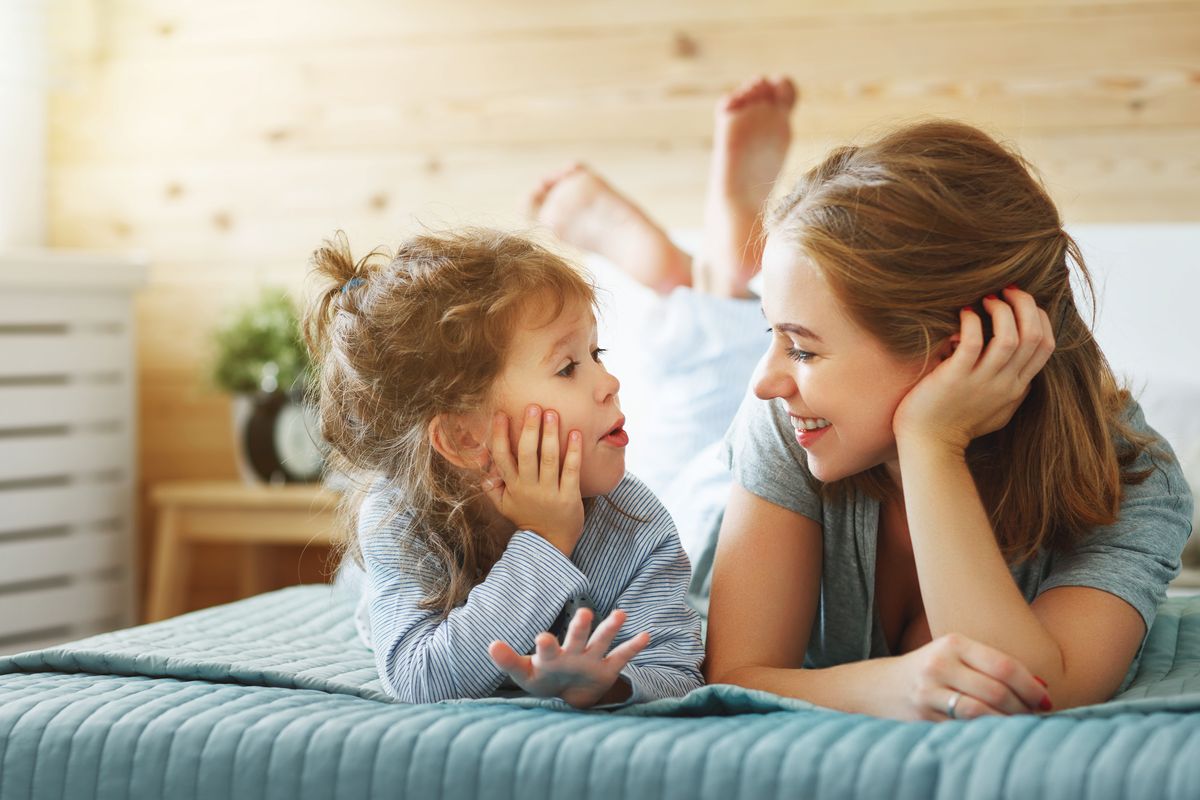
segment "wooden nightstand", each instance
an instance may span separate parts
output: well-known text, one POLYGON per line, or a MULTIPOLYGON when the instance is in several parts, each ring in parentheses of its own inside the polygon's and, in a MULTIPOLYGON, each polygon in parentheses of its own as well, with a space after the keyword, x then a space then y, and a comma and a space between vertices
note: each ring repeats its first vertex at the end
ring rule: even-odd
POLYGON ((241 591, 244 596, 251 596, 270 588, 262 583, 264 553, 269 545, 330 545, 334 529, 334 514, 339 495, 317 484, 253 485, 229 481, 173 481, 154 485, 150 500, 157 510, 156 547, 149 587, 148 620, 155 621, 176 615, 185 610, 190 545, 199 542, 235 543, 246 546, 240 566, 241 591))

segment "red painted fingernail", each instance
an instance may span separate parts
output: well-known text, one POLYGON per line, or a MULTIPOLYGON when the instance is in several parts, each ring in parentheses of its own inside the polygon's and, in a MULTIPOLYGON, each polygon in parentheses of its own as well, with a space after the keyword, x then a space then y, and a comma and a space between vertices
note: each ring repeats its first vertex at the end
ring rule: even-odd
POLYGON ((1008 290, 1019 290, 1019 288, 1014 282, 1013 284, 1009 284, 1006 288, 1008 290))
POLYGON ((961 310, 967 312, 973 312, 973 311, 972 307, 968 306, 964 306, 961 310))
POLYGON ((1042 698, 1039 704, 1039 709, 1042 711, 1048 711, 1052 710, 1053 706, 1048 694, 1042 698))
POLYGON ((1040 677, 1038 676, 1034 676, 1035 680, 1039 682, 1044 688, 1048 685, 1046 681, 1040 677))
POLYGON ((995 300, 999 299, 997 295, 993 294, 985 295, 985 299, 995 300))

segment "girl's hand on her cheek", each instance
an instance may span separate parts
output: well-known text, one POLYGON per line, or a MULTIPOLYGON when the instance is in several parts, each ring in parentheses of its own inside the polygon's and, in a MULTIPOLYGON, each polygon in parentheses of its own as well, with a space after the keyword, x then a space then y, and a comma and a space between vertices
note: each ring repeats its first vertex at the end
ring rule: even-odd
MULTIPOLYGON (((605 619, 588 638, 593 612, 584 607, 578 611, 570 624, 562 645, 549 633, 540 633, 535 641, 536 648, 533 656, 520 656, 507 642, 493 641, 488 650, 494 662, 522 688, 534 696, 545 697, 558 696, 576 708, 587 708, 603 700, 617 701, 615 689, 621 670, 649 644, 649 632, 643 632, 607 652, 625 620, 625 612, 617 609, 605 619)), ((628 699, 626 694, 618 699, 628 699)))
POLYGON ((485 491, 500 513, 520 529, 534 531, 570 557, 582 532, 584 512, 579 483, 581 460, 581 436, 572 430, 560 471, 559 415, 550 409, 544 412, 535 405, 527 409, 518 443, 518 452, 515 461, 511 452, 508 429, 508 417, 498 413, 493 421, 491 456, 493 467, 499 476, 485 483, 485 491))
POLYGON ((985 311, 992 317, 993 337, 984 347, 981 318, 970 308, 961 309, 961 339, 955 351, 938 366, 922 378, 900 403, 893 420, 893 427, 897 440, 929 440, 964 452, 970 441, 1005 426, 1027 395, 1033 378, 1046 364, 1055 348, 1054 336, 1048 316, 1028 293, 1011 286, 1004 290, 1005 299, 989 295, 983 302, 985 311))

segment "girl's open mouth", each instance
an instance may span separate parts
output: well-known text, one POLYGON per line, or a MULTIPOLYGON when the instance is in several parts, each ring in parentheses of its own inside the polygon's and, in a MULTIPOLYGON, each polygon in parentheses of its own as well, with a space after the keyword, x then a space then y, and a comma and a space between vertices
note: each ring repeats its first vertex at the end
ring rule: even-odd
POLYGON ((619 427, 614 429, 604 436, 600 441, 611 445, 615 447, 622 448, 628 444, 629 439, 628 435, 623 428, 619 427))

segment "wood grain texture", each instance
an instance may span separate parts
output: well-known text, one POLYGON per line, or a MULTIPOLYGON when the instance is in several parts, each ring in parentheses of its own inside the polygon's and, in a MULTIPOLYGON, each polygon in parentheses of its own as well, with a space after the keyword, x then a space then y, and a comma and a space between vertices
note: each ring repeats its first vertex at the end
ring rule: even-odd
MULTIPOLYGON (((553 3, 542 0, 440 2, 436 0, 209 0, 59 0, 52 5, 49 223, 52 246, 142 252, 151 262, 151 285, 137 301, 142 480, 235 476, 228 400, 207 385, 211 329, 224 310, 267 283, 303 289, 307 257, 326 235, 344 228, 357 252, 396 242, 419 224, 524 226, 523 198, 541 175, 582 157, 669 226, 696 227, 700 220, 715 98, 756 72, 791 74, 802 93, 787 172, 799 171, 836 144, 880 130, 890 123, 932 115, 961 117, 1013 143, 1038 166, 1069 222, 1196 221, 1200 208, 1200 2, 1053 0, 851 0, 834 4, 777 0, 553 3)), ((213 597, 236 580, 216 571, 193 588, 192 600, 213 597)))

